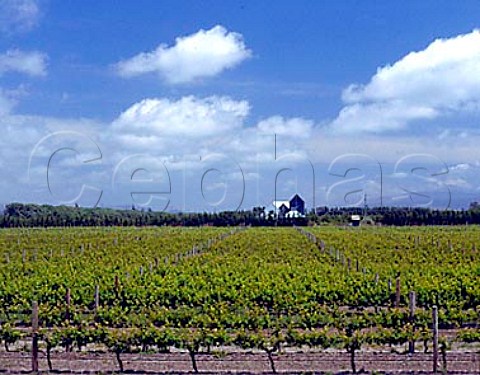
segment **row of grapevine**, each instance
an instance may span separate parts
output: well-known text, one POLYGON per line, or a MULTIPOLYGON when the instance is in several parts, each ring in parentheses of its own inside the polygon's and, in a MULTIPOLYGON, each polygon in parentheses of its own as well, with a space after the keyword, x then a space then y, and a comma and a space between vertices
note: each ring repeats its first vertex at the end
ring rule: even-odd
POLYGON ((413 234, 391 228, 353 230, 334 228, 311 228, 307 230, 287 228, 251 228, 245 231, 222 228, 184 229, 176 228, 65 231, 64 230, 28 232, 25 238, 10 230, 0 234, 0 251, 10 256, 0 269, 2 337, 8 346, 23 339, 29 322, 32 300, 39 301, 39 340, 51 353, 62 347, 70 350, 94 344, 109 348, 116 356, 122 370, 121 357, 125 352, 146 351, 150 346, 160 351, 173 347, 190 352, 194 370, 196 353, 214 346, 259 349, 267 353, 272 370, 275 371, 274 355, 284 347, 315 347, 344 349, 352 356, 352 370, 356 370, 354 354, 366 346, 402 345, 408 342, 423 341, 426 348, 432 341, 432 307, 437 304, 440 327, 449 328, 471 326, 439 341, 444 351, 457 342, 478 342, 479 304, 480 299, 478 257, 472 242, 480 234, 480 230, 471 229, 467 240, 464 232, 425 232, 421 229, 413 234), (418 308, 413 319, 408 306, 408 291, 416 291, 418 308), (437 249, 437 254, 430 259, 427 254, 438 241, 445 244, 437 249), (457 247, 469 256, 459 259, 457 247), (454 270, 446 265, 457 261, 454 270), (23 249, 28 254, 38 255, 23 257, 23 249), (391 280, 400 280, 397 286, 391 280))

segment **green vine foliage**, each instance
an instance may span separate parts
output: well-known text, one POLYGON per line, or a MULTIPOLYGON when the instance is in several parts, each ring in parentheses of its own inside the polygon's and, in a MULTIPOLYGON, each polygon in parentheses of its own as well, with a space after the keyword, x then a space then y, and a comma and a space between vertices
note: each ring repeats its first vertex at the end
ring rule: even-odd
MULTIPOLYGON (((200 353, 231 346, 267 352, 271 368, 275 371, 275 360, 284 346, 347 350, 352 356, 352 368, 355 361, 355 353, 365 346, 398 346, 412 340, 424 341, 426 349, 431 339, 431 306, 439 307, 440 328, 460 328, 479 324, 480 300, 480 253, 474 245, 480 242, 480 229, 473 227, 433 228, 346 228, 322 227, 297 230, 293 228, 250 228, 243 230, 228 228, 140 228, 10 229, 0 231, 0 339, 9 349, 22 339, 26 328, 30 326, 32 300, 39 303, 40 338, 48 350, 49 366, 54 366, 55 350, 83 350, 100 344, 116 356, 119 368, 123 370, 122 354, 129 352, 167 352, 173 347, 190 352, 193 370, 198 371, 197 358, 200 353), (416 291, 417 309, 412 319, 408 310, 408 291, 416 291), (397 277, 400 282, 400 306, 395 306, 397 277), (100 292, 95 301, 95 289, 100 292)), ((478 328, 460 329, 457 339, 465 343, 478 342, 478 328)))

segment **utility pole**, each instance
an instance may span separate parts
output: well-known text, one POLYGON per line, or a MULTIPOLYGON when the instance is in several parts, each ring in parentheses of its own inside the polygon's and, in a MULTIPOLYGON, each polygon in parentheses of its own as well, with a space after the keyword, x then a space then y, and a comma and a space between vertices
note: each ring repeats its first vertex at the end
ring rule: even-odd
POLYGON ((365 219, 367 215, 367 195, 365 192, 364 197, 364 206, 363 215, 363 219, 365 219))

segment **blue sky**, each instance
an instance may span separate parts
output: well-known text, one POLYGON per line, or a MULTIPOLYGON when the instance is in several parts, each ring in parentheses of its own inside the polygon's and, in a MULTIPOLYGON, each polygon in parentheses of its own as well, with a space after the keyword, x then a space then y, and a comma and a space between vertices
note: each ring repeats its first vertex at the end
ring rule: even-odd
POLYGON ((160 209, 215 210, 267 205, 274 199, 287 197, 297 192, 306 197, 308 206, 356 204, 366 192, 372 205, 385 204, 463 207, 480 197, 480 156, 477 151, 480 92, 480 6, 477 1, 408 1, 400 2, 320 1, 272 2, 220 1, 106 1, 0 0, 0 125, 4 130, 1 142, 2 203, 14 201, 113 206, 145 205, 160 209), (284 167, 292 170, 281 172, 275 190, 275 177, 284 167), (274 155, 277 134, 277 161, 274 155))

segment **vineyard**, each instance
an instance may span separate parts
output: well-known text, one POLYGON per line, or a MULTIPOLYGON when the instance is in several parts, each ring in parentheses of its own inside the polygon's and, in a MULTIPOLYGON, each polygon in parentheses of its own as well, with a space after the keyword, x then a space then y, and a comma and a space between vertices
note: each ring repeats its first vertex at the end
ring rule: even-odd
POLYGON ((3 348, 0 352, 0 372, 50 371, 91 372, 133 371, 154 373, 169 372, 341 372, 426 373, 431 372, 480 373, 480 248, 480 228, 473 226, 452 227, 384 228, 313 227, 307 228, 270 228, 220 227, 187 228, 169 227, 144 228, 6 229, 0 231, 0 337, 3 348))

